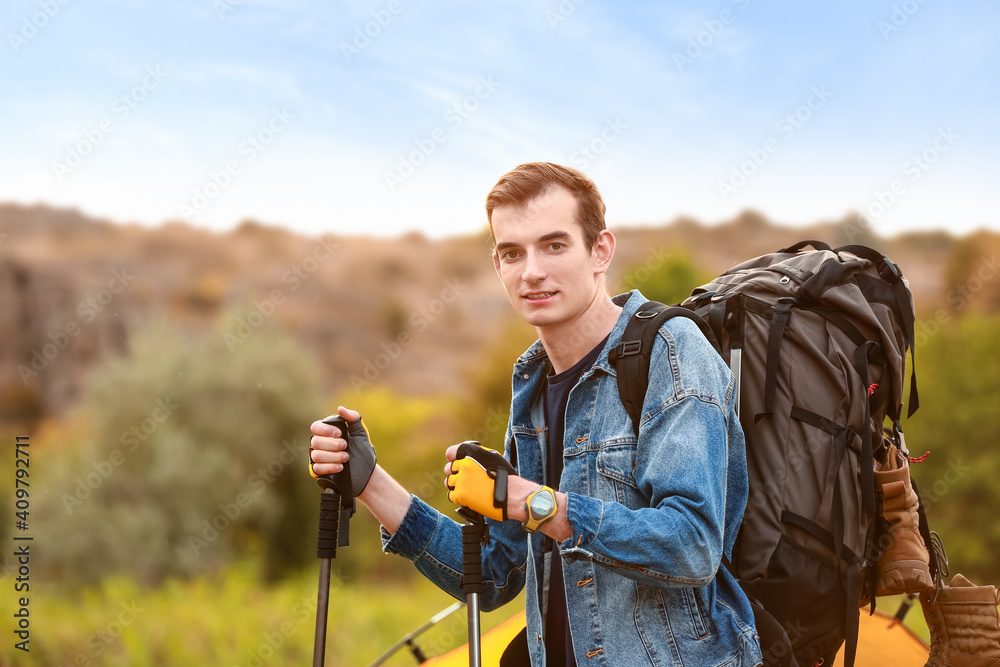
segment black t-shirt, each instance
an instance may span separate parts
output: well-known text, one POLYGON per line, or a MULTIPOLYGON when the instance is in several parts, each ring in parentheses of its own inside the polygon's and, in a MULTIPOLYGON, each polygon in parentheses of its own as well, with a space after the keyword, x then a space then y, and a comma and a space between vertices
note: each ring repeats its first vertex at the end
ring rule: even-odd
MULTIPOLYGON (((606 337, 602 342, 572 367, 558 374, 548 374, 547 379, 545 405, 547 428, 548 460, 547 485, 554 489, 559 489, 563 463, 563 440, 565 428, 565 414, 570 391, 582 374, 593 365, 607 341, 606 337)), ((547 667, 576 667, 569 628, 562 567, 557 545, 553 540, 552 550, 548 608, 545 626, 547 667), (562 643, 554 639, 559 637, 564 637, 562 643)))

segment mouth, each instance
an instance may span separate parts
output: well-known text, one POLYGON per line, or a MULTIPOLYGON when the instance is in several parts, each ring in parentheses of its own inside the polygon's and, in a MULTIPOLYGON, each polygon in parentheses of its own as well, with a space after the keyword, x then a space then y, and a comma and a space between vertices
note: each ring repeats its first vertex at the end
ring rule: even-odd
POLYGON ((532 292, 532 293, 523 294, 523 298, 530 302, 542 301, 550 298, 555 296, 556 292, 532 292))

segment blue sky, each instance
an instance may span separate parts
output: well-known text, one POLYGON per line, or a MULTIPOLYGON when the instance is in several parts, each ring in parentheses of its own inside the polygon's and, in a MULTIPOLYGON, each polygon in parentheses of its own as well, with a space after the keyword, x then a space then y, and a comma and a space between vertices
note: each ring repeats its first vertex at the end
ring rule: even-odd
POLYGON ((547 160, 580 167, 594 178, 607 200, 609 223, 662 223, 682 214, 715 223, 750 207, 783 224, 807 224, 860 210, 879 234, 940 227, 961 233, 980 227, 1000 229, 995 182, 1000 151, 1000 45, 1000 4, 988 2, 926 0, 808 3, 721 0, 704 3, 583 0, 473 2, 212 0, 153 2, 121 0, 7 0, 0 12, 0 127, 0 202, 47 203, 122 222, 153 224, 176 218, 221 231, 248 217, 315 235, 326 232, 388 235, 418 229, 433 237, 479 231, 484 223, 483 198, 500 174, 522 161, 547 160))

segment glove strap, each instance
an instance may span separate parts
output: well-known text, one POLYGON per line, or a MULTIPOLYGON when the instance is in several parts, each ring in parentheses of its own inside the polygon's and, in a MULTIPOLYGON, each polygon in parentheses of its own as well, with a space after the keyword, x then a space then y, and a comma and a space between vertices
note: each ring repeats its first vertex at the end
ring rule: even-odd
POLYGON ((499 467, 496 471, 496 477, 494 487, 494 492, 493 503, 494 507, 502 509, 502 517, 505 522, 508 518, 507 508, 508 494, 508 470, 499 467))

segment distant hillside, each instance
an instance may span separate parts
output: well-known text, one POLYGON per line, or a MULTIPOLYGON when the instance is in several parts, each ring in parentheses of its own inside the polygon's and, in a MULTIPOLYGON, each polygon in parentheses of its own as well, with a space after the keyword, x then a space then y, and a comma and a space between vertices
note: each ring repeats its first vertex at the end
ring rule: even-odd
MULTIPOLYGON (((242 339, 260 326, 282 325, 317 357, 330 391, 352 391, 368 381, 386 383, 406 393, 461 391, 482 352, 497 340, 512 315, 491 264, 487 234, 431 241, 416 233, 392 240, 340 235, 315 239, 249 221, 228 233, 214 233, 177 223, 148 228, 92 219, 70 210, 0 204, 0 420, 29 420, 61 412, 75 402, 90 370, 104 355, 126 353, 130 332, 153 318, 166 317, 181 329, 223 336, 236 354, 242 339)), ((777 227, 749 211, 733 220, 709 226, 685 218, 659 226, 619 228, 617 258, 608 280, 617 287, 623 277, 665 253, 684 252, 702 269, 714 274, 750 257, 811 237, 839 245, 851 241, 873 245, 894 259, 909 277, 921 312, 959 303, 955 288, 975 288, 976 303, 994 309, 1000 305, 1000 290, 983 275, 1000 237, 985 233, 958 239, 943 233, 910 234, 889 240, 857 235, 864 229, 851 219, 796 229, 777 227)))

